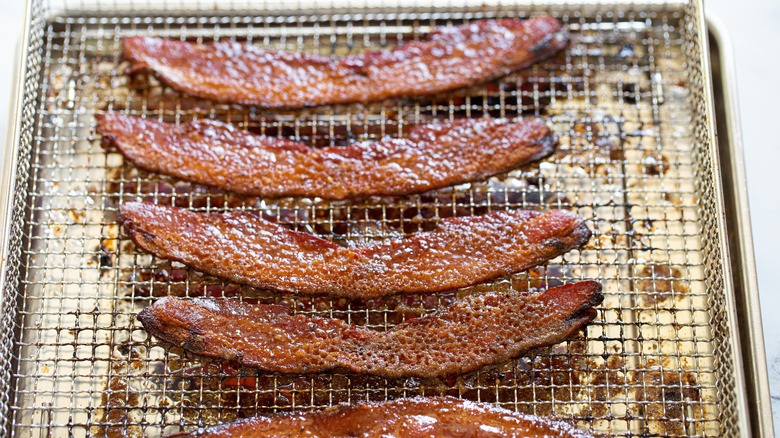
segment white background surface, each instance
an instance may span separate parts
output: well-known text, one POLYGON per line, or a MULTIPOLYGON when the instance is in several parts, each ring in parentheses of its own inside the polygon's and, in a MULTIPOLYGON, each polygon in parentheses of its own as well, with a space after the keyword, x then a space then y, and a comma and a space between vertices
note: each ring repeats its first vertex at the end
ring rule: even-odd
MULTIPOLYGON (((780 432, 780 317, 772 311, 780 307, 780 232, 777 227, 780 216, 780 201, 778 195, 780 184, 780 91, 777 77, 780 73, 780 0, 705 0, 708 11, 721 18, 734 44, 738 81, 748 182, 765 332, 774 410, 775 428, 780 432)), ((5 37, 0 41, 0 140, 6 136, 13 73, 17 67, 14 58, 18 37, 23 29, 24 0, 2 0, 0 12, 0 28, 5 37)))

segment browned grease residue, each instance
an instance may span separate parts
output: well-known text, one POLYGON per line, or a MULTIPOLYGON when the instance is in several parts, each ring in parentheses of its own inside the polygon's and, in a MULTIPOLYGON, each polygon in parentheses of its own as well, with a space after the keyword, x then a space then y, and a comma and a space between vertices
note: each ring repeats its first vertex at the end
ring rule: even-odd
POLYGON ((698 380, 693 372, 666 371, 669 367, 667 362, 663 368, 656 359, 648 359, 643 368, 632 372, 629 381, 634 388, 632 392, 635 399, 643 409, 642 416, 647 419, 648 427, 651 433, 669 436, 687 435, 685 419, 690 420, 689 415, 696 417, 701 415, 701 397, 698 380))
MULTIPOLYGON (((388 379, 372 376, 335 374, 299 375, 266 374, 224 363, 180 356, 180 349, 172 348, 164 367, 160 361, 151 374, 164 377, 147 377, 137 374, 141 370, 129 365, 146 355, 146 351, 130 347, 123 349, 120 356, 127 356, 130 362, 117 361, 115 368, 118 376, 111 379, 102 400, 102 408, 96 411, 96 417, 101 423, 133 424, 132 409, 153 404, 130 386, 134 380, 155 386, 175 396, 157 402, 160 408, 182 413, 183 421, 192 424, 216 424, 241 418, 335 404, 385 400, 418 395, 448 395, 497 404, 528 414, 578 417, 586 421, 624 417, 645 418, 643 433, 672 436, 685 434, 689 423, 702 415, 699 382, 694 372, 679 370, 669 362, 649 358, 631 367, 618 352, 597 356, 588 353, 587 342, 581 339, 568 342, 568 347, 560 346, 537 350, 530 356, 463 375, 436 379, 388 379), (626 415, 614 415, 613 405, 625 406, 626 415)), ((140 435, 139 428, 95 427, 90 432, 96 436, 119 437, 140 435)))
POLYGON ((587 357, 583 355, 586 349, 585 342, 579 341, 569 342, 569 348, 568 352, 553 348, 548 355, 525 358, 520 358, 516 363, 514 379, 518 386, 517 393, 518 399, 525 403, 518 405, 520 412, 539 415, 554 415, 555 403, 565 403, 579 398, 582 389, 582 385, 586 378, 582 373, 587 369, 588 363, 587 357))
POLYGON ((561 133, 561 144, 555 154, 555 161, 581 169, 597 177, 606 177, 612 175, 616 172, 616 162, 623 161, 623 150, 615 134, 609 132, 605 123, 593 122, 575 122, 567 134, 561 133))
POLYGON ((684 276, 682 271, 678 268, 670 266, 666 264, 654 264, 637 270, 636 288, 639 293, 637 295, 644 306, 648 306, 657 305, 667 300, 670 300, 678 294, 686 294, 689 290, 688 281, 684 276))
POLYGON ((139 422, 131 418, 130 410, 141 406, 139 394, 137 390, 128 385, 128 379, 124 377, 111 377, 108 382, 106 390, 101 397, 101 408, 95 411, 96 422, 102 424, 108 424, 112 426, 93 426, 90 430, 90 435, 111 438, 138 437, 143 436, 142 429, 138 426, 132 424, 139 422))
POLYGON ((73 209, 69 209, 67 212, 71 223, 80 224, 84 224, 85 218, 85 213, 82 211, 77 210, 73 209))
POLYGON ((659 153, 654 155, 650 154, 646 155, 642 162, 642 166, 643 170, 647 175, 656 176, 660 176, 666 173, 669 169, 670 164, 668 158, 664 154, 659 152, 659 153))

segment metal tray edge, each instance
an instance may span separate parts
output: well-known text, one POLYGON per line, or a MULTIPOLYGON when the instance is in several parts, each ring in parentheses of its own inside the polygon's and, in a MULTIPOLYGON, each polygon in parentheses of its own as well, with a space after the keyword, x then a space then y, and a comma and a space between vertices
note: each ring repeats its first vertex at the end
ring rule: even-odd
POLYGON ((715 96, 716 118, 723 185, 726 218, 737 312, 737 319, 743 364, 745 368, 745 389, 748 393, 749 412, 753 436, 774 437, 766 357, 761 319, 761 312, 753 243, 738 104, 733 47, 721 20, 709 13, 707 17, 713 73, 713 89, 715 96))
POLYGON ((0 346, 10 357, 0 357, 0 392, 0 436, 8 436, 12 434, 11 428, 12 406, 14 398, 13 389, 15 358, 13 352, 15 345, 16 298, 18 291, 4 290, 8 283, 9 265, 12 255, 11 239, 13 234, 13 221, 16 214, 13 195, 16 188, 20 139, 22 129, 25 87, 24 82, 28 66, 25 60, 31 41, 32 16, 33 12, 32 2, 28 1, 25 7, 23 32, 18 38, 15 56, 15 67, 12 74, 12 89, 9 103, 10 109, 7 123, 6 140, 0 170, 0 289, 0 318, 13 320, 14 322, 0 340, 0 346))
MULTIPOLYGON (((23 80, 26 70, 26 65, 23 60, 28 51, 31 5, 28 1, 25 14, 26 23, 23 32, 19 37, 17 44, 14 62, 16 67, 13 71, 11 96, 9 103, 10 109, 8 118, 4 152, 2 156, 2 165, 0 169, 0 278, 0 284, 4 284, 8 251, 11 218, 13 213, 12 194, 15 187, 15 175, 19 143, 18 139, 21 128, 22 112, 24 88, 23 80)), ((7 295, 3 292, 0 296, 0 306, 7 295)))

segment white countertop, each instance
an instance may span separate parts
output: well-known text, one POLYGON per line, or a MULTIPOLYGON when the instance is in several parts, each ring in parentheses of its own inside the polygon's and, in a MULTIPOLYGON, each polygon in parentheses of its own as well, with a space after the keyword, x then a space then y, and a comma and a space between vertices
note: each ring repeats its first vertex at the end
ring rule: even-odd
MULTIPOLYGON (((706 0, 707 9, 723 21, 735 47, 743 133, 753 228, 767 348, 774 409, 775 428, 780 430, 780 319, 770 311, 780 307, 780 233, 774 228, 780 217, 780 204, 774 189, 780 187, 780 172, 776 169, 780 161, 780 136, 775 133, 780 122, 780 91, 776 77, 780 69, 777 45, 780 40, 780 3, 776 0, 706 0)), ((0 22, 6 36, 0 43, 0 59, 6 60, 0 72, 0 131, 4 140, 6 129, 5 122, 8 118, 10 95, 17 39, 23 28, 24 0, 6 0, 3 4, 0 22)))

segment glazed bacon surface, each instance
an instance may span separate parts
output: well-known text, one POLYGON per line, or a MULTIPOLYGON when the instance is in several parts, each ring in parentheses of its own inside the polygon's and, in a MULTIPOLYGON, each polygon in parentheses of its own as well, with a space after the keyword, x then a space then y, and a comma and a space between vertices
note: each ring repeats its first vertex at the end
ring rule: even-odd
POLYGON ((385 332, 379 332, 346 323, 342 320, 291 314, 286 306, 251 304, 237 300, 200 298, 187 300, 172 297, 162 298, 139 313, 138 317, 147 332, 164 341, 196 354, 231 361, 267 372, 304 374, 337 371, 376 375, 390 378, 409 377, 439 377, 472 371, 486 365, 505 362, 532 348, 552 345, 568 339, 596 317, 595 307, 603 300, 600 283, 588 281, 553 288, 537 295, 513 290, 503 293, 492 292, 467 296, 434 313, 404 322, 385 332))
POLYGON ((244 419, 214 427, 176 434, 169 438, 224 438, 240 436, 245 438, 264 437, 276 438, 305 436, 322 437, 357 437, 370 438, 389 437, 410 438, 447 437, 451 438, 468 437, 496 438, 500 437, 549 438, 553 437, 574 438, 587 438, 592 436, 566 423, 547 418, 521 414, 484 403, 477 403, 449 397, 415 397, 390 401, 352 405, 342 405, 320 411, 244 419))
POLYGON ((178 126, 152 120, 117 114, 108 114, 98 117, 98 130, 105 148, 115 148, 138 167, 190 181, 244 194, 266 197, 305 196, 337 200, 368 195, 404 195, 487 178, 550 155, 557 144, 557 138, 542 120, 528 119, 514 123, 493 119, 467 119, 449 123, 418 126, 411 131, 407 138, 361 143, 345 147, 312 148, 291 140, 252 134, 221 122, 201 120, 178 126))
POLYGON ((233 42, 202 44, 150 37, 131 37, 123 40, 123 57, 133 64, 132 71, 150 70, 164 83, 187 94, 224 103, 250 104, 268 108, 296 108, 319 105, 377 101, 395 97, 428 95, 459 88, 486 81, 526 67, 552 56, 565 47, 568 41, 568 34, 556 19, 549 17, 524 19, 479 20, 455 27, 435 28, 426 41, 409 43, 390 50, 375 51, 338 58, 286 51, 267 50, 248 44, 233 42))
POLYGON ((308 295, 325 295, 355 299, 369 299, 396 293, 422 293, 452 290, 523 271, 585 244, 592 234, 581 216, 562 210, 539 212, 519 210, 497 211, 483 215, 442 219, 434 230, 357 249, 346 248, 309 234, 293 231, 245 212, 199 213, 180 208, 133 202, 123 204, 120 209, 120 221, 126 234, 141 248, 157 256, 178 261, 213 276, 259 288, 308 295))

